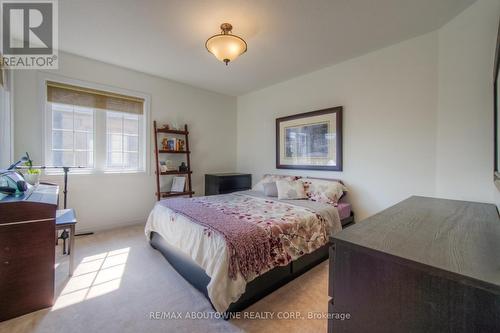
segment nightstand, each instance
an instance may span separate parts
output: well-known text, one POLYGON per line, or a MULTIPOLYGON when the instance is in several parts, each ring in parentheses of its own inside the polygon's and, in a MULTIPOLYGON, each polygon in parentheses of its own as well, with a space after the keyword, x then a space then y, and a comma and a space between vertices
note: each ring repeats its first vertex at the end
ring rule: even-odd
POLYGON ((205 195, 209 195, 224 194, 251 189, 251 174, 231 173, 219 173, 215 174, 205 174, 205 195))

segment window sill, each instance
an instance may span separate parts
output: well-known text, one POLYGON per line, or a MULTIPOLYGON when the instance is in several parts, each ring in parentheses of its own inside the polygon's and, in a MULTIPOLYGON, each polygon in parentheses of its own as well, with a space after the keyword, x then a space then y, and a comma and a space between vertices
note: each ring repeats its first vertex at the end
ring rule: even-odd
MULTIPOLYGON (((82 171, 84 170, 78 170, 78 171, 70 169, 69 173, 67 174, 72 176, 75 175, 125 175, 123 174, 132 175, 148 175, 147 171, 141 170, 136 171, 126 170, 88 170, 82 171)), ((53 176, 63 176, 65 172, 59 171, 55 172, 44 172, 43 174, 48 177, 53 176)))
POLYGON ((105 171, 100 171, 97 173, 104 174, 142 174, 146 174, 146 171, 142 170, 103 170, 105 171))

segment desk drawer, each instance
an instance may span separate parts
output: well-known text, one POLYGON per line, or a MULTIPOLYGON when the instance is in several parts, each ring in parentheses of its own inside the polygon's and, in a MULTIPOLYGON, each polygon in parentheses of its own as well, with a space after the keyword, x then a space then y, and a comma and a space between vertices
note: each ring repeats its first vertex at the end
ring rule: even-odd
POLYGON ((42 252, 21 258, 12 258, 0 260, 0 290, 25 289, 28 285, 32 284, 34 289, 44 281, 50 280, 53 281, 55 258, 55 252, 53 247, 50 252, 42 252))
POLYGON ((41 255, 24 258, 18 258, 0 261, 0 293, 2 300, 0 303, 0 321, 12 318, 30 312, 53 305, 54 295, 54 248, 52 247, 51 253, 46 256, 41 255))
POLYGON ((49 221, 25 223, 6 226, 0 226, 0 260, 6 260, 12 258, 16 258, 20 259, 29 257, 41 252, 45 253, 48 251, 53 252, 55 244, 55 223, 54 219, 49 221))
POLYGON ((19 316, 49 306, 53 305, 54 285, 55 241, 55 220, 50 221, 5 225, 0 225, 0 321, 19 316))

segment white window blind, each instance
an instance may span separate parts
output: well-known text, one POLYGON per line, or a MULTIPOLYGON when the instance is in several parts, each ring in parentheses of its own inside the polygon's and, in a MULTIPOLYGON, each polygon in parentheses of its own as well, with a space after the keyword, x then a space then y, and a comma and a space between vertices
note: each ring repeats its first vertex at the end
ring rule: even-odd
POLYGON ((137 172, 145 170, 145 151, 146 133, 144 121, 144 99, 106 91, 48 81, 46 85, 47 107, 48 118, 46 136, 47 140, 45 164, 55 166, 78 166, 90 170, 95 170, 115 172, 137 172))
POLYGON ((136 114, 143 114, 144 110, 144 99, 104 91, 49 81, 47 83, 47 100, 50 102, 63 104, 76 105, 90 108, 115 111, 136 114))

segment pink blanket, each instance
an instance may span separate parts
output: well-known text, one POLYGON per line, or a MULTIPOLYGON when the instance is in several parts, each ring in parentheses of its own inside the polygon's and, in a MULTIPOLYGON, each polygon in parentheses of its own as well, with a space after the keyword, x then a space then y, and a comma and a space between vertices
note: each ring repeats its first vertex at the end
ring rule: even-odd
POLYGON ((160 204, 178 213, 186 216, 196 223, 221 234, 224 238, 228 247, 229 259, 229 277, 235 280, 238 269, 245 279, 248 279, 251 274, 259 274, 271 260, 271 248, 270 239, 264 229, 255 224, 245 221, 246 216, 242 215, 227 214, 222 211, 215 208, 204 205, 203 201, 196 198, 160 200, 160 204))

